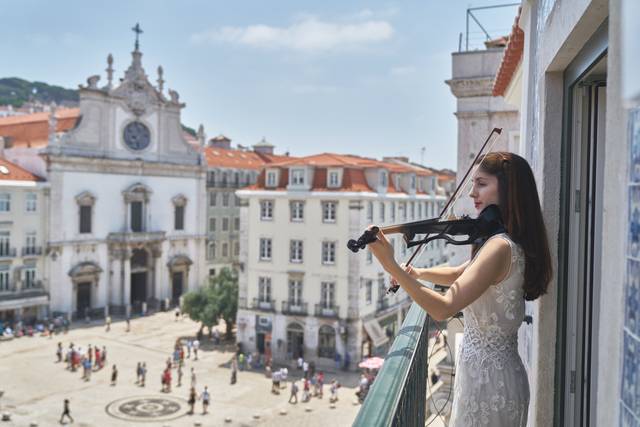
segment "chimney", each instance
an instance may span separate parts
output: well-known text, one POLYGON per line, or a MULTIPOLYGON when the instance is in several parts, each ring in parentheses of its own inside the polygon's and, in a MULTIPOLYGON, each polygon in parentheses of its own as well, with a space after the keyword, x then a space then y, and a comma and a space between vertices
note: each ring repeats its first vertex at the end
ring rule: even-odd
POLYGON ((274 150, 274 145, 273 145, 266 141, 266 140, 264 136, 261 141, 253 146, 253 150, 258 153, 263 154, 268 154, 272 155, 274 150))
POLYGON ((217 136, 210 139, 209 140, 209 144, 208 144, 210 147, 226 149, 230 149, 231 147, 231 139, 230 139, 225 136, 221 134, 217 136))

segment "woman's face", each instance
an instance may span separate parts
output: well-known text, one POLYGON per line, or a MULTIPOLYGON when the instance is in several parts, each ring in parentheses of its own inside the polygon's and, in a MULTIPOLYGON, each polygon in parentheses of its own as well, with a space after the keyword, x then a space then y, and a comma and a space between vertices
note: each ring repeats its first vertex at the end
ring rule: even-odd
POLYGON ((475 209, 479 213, 486 207, 492 204, 498 205, 499 201, 498 180, 497 176, 489 174, 480 170, 478 170, 474 178, 469 196, 473 199, 475 209))

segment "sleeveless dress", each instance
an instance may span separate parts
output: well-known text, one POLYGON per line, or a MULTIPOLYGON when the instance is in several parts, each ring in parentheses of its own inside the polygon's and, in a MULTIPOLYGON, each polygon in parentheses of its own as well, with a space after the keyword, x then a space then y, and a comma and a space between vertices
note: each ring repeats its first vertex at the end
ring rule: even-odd
POLYGON ((491 237, 505 239, 511 247, 511 263, 509 272, 503 281, 490 287, 474 302, 463 309, 464 321, 464 331, 462 343, 457 354, 453 404, 449 427, 474 427, 479 426, 502 427, 526 427, 530 393, 527 373, 518 352, 518 330, 524 319, 525 305, 523 286, 525 261, 523 251, 505 232, 491 237))

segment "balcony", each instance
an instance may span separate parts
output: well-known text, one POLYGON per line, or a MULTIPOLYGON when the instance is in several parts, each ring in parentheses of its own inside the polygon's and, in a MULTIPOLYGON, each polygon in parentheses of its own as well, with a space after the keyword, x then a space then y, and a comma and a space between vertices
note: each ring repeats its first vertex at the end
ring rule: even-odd
POLYGON ((243 183, 237 182, 221 181, 211 180, 207 180, 205 185, 209 188, 240 188, 249 185, 245 182, 243 183))
POLYGON ((16 257, 16 248, 5 247, 1 247, 0 250, 0 259, 3 258, 11 258, 16 257))
POLYGON ((28 247, 23 247, 21 251, 21 255, 24 257, 29 256, 38 256, 42 255, 43 251, 41 246, 26 246, 28 247))
POLYGON ((339 310, 339 306, 335 306, 327 307, 321 304, 316 304, 315 307, 315 316, 317 317, 332 318, 338 318, 339 310))
POLYGON ((384 364, 371 388, 368 395, 361 408, 353 425, 357 427, 400 426, 409 425, 424 426, 426 415, 426 399, 418 396, 426 396, 427 382, 428 331, 426 327, 427 313, 414 303, 409 310, 400 330, 389 351, 384 364))
POLYGON ((112 232, 107 235, 107 239, 108 243, 143 243, 160 242, 165 240, 165 231, 146 231, 138 232, 130 231, 128 232, 112 232))
POLYGON ((259 298, 254 298, 252 304, 252 309, 255 310, 271 312, 275 312, 275 304, 274 300, 267 300, 269 301, 261 300, 257 299, 259 298))
POLYGON ((296 304, 288 301, 282 301, 282 314, 291 315, 299 315, 306 316, 308 313, 308 304, 305 302, 300 302, 296 304))
POLYGON ((22 283, 19 288, 14 285, 5 290, 0 290, 0 308, 4 309, 5 308, 11 309, 17 300, 28 300, 32 305, 39 304, 48 304, 48 293, 44 288, 42 280, 35 280, 31 286, 27 287, 26 283, 22 283))

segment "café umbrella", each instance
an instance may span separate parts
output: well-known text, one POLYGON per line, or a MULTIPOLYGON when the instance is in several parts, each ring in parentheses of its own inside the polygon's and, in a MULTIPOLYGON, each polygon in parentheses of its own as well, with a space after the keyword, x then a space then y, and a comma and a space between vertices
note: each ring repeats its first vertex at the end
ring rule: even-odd
POLYGON ((384 363, 384 359, 379 357, 372 357, 364 360, 358 365, 360 368, 367 369, 380 369, 384 363))

